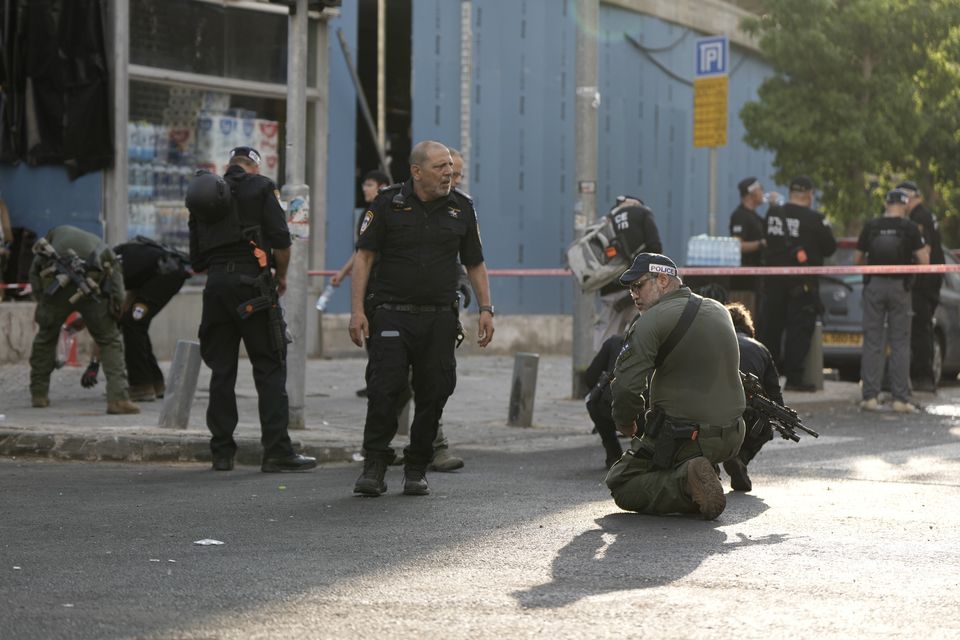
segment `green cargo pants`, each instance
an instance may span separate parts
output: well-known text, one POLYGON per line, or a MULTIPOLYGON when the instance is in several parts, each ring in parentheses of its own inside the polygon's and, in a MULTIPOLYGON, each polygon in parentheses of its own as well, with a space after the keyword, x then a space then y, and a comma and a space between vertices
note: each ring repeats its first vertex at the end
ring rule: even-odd
POLYGON ((699 513, 699 508, 686 492, 687 463, 690 459, 701 456, 706 457, 711 463, 718 464, 736 455, 744 439, 746 428, 742 418, 738 418, 732 425, 721 427, 711 426, 701 427, 697 440, 686 443, 680 448, 674 459, 680 461, 669 469, 654 469, 650 459, 641 453, 653 451, 653 441, 645 436, 639 439, 638 447, 632 448, 641 451, 640 456, 625 455, 609 470, 605 481, 617 505, 622 509, 647 514, 662 515, 674 513, 699 513))
POLYGON ((116 319, 111 311, 111 302, 108 296, 103 296, 98 303, 85 296, 72 305, 68 298, 76 292, 75 287, 69 286, 58 290, 51 295, 39 294, 35 314, 38 331, 33 342, 30 360, 31 369, 30 390, 33 397, 48 397, 51 372, 55 369, 56 348, 62 323, 72 311, 77 311, 82 315, 87 329, 100 348, 100 357, 106 379, 107 402, 129 400, 127 378, 125 367, 122 337, 116 319))

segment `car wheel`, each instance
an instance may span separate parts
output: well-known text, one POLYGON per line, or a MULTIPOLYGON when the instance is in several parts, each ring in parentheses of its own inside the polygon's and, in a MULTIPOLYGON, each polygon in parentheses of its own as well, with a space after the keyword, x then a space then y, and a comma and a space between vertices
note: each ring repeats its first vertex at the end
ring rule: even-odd
POLYGON ((939 333, 935 333, 933 343, 932 366, 933 381, 935 386, 939 386, 943 372, 943 338, 939 333))

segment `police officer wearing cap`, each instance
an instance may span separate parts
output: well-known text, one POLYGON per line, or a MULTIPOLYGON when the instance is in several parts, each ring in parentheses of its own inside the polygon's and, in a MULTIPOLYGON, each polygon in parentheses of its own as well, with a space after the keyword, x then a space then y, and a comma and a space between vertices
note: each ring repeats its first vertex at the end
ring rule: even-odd
POLYGON ((605 480, 617 505, 623 509, 647 514, 696 513, 706 519, 716 519, 726 506, 725 494, 713 466, 735 456, 745 436, 742 414, 746 404, 740 377, 738 341, 729 312, 718 301, 698 296, 682 284, 675 262, 662 254, 641 253, 621 277, 641 314, 629 329, 615 367, 612 385, 613 418, 619 432, 633 438, 631 449, 609 471, 605 480), (638 433, 636 417, 647 408, 643 433, 638 433), (649 385, 649 408, 642 397, 649 385))
MULTIPOLYGON (((932 392, 936 390, 933 366, 933 355, 934 341, 933 324, 934 314, 939 303, 943 273, 916 274, 912 291, 911 356, 911 373, 912 385, 915 390, 932 392)), ((916 183, 906 180, 896 187, 905 192, 909 198, 907 206, 909 219, 918 225, 926 245, 929 249, 929 264, 944 264, 945 260, 937 218, 924 204, 922 195, 916 183)))
POLYGON ((349 330, 352 341, 360 347, 365 339, 370 341, 370 363, 368 383, 368 407, 364 430, 364 469, 353 490, 365 496, 377 496, 386 491, 385 472, 395 455, 390 443, 397 430, 397 400, 407 389, 411 367, 415 410, 410 432, 410 444, 404 449, 404 489, 406 495, 424 495, 429 493, 425 472, 433 457, 433 444, 444 405, 456 386, 455 346, 461 331, 458 320, 458 257, 465 268, 479 303, 478 345, 485 347, 494 336, 493 315, 476 214, 470 197, 451 187, 453 161, 447 147, 433 140, 417 143, 410 154, 411 178, 406 182, 383 190, 363 217, 352 277, 352 310, 349 330), (367 307, 374 309, 371 318, 365 313, 364 296, 375 256, 378 264, 367 307))
POLYGON ((238 147, 231 151, 227 170, 222 180, 209 175, 196 177, 191 184, 202 185, 201 178, 208 178, 217 201, 209 207, 200 206, 188 188, 187 203, 190 213, 190 259, 196 271, 208 271, 199 334, 202 358, 211 370, 210 395, 207 416, 214 470, 227 472, 233 468, 237 446, 233 437, 238 420, 235 390, 241 339, 251 363, 258 395, 263 451, 261 470, 265 472, 298 471, 315 468, 316 459, 295 453, 288 432, 289 410, 286 387, 286 347, 277 345, 271 338, 270 314, 280 310, 261 309, 242 319, 239 310, 245 304, 263 295, 254 283, 261 270, 255 250, 262 252, 274 270, 277 295, 285 293, 291 240, 276 184, 260 174, 260 154, 250 147, 238 147))
MULTIPOLYGON (((861 362, 862 396, 861 408, 868 411, 877 409, 886 360, 886 344, 890 346, 889 362, 887 367, 893 400, 893 410, 902 413, 917 413, 919 408, 910 401, 909 374, 910 347, 911 277, 902 274, 864 276, 863 297, 863 344, 861 362)), ((906 217, 909 197, 905 191, 896 188, 887 193, 885 200, 885 214, 881 217, 869 220, 864 226, 858 239, 854 259, 856 264, 884 265, 929 264, 929 253, 918 226, 906 217)))
MULTIPOLYGON (((804 364, 820 308, 818 280, 816 276, 769 276, 764 279, 761 333, 761 341, 768 347, 776 362, 781 363, 781 343, 786 342, 782 356, 782 371, 787 377, 785 390, 814 391, 816 387, 803 383, 804 364)), ((823 214, 813 210, 814 184, 810 178, 802 176, 792 179, 789 189, 789 200, 784 206, 772 208, 766 216, 766 245, 762 258, 767 266, 822 266, 825 257, 831 256, 836 251, 836 241, 829 223, 823 214)))
MULTIPOLYGON (((619 248, 628 260, 640 252, 659 253, 663 250, 659 233, 652 210, 638 197, 627 195, 617 196, 614 206, 607 214, 615 232, 619 248)), ((614 335, 622 335, 626 328, 636 315, 636 310, 629 295, 615 278, 599 289, 600 310, 595 323, 593 347, 595 351, 599 351, 606 340, 614 335)))
MULTIPOLYGON (((757 211, 767 200, 762 185, 756 177, 751 176, 743 179, 737 185, 740 198, 740 203, 730 216, 729 227, 730 235, 739 239, 741 250, 741 267, 757 267, 762 265, 762 251, 766 245, 764 219, 757 211)), ((746 291, 750 293, 748 308, 755 308, 761 280, 758 276, 737 276, 731 280, 731 289, 746 291)), ((776 194, 770 194, 771 206, 776 202, 776 194)))

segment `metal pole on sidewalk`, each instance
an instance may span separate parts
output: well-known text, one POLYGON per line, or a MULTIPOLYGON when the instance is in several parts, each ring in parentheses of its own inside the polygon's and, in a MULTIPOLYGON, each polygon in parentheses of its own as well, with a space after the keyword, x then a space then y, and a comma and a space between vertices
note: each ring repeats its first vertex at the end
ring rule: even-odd
POLYGON ((308 0, 298 0, 290 16, 288 33, 287 110, 285 155, 286 171, 281 197, 286 206, 288 224, 292 238, 291 255, 287 278, 287 291, 284 297, 287 323, 294 342, 287 351, 287 392, 289 400, 289 429, 305 429, 304 409, 307 344, 306 328, 307 272, 309 250, 310 216, 309 188, 305 180, 306 103, 308 0))
MULTIPOLYGON (((575 134, 577 189, 577 199, 574 208, 574 240, 581 238, 587 225, 596 219, 597 133, 600 98, 598 83, 597 33, 599 10, 599 0, 576 0, 576 101, 575 134)), ((592 330, 595 301, 593 292, 585 293, 574 283, 573 316, 573 352, 572 397, 584 397, 586 390, 581 378, 592 357, 592 330)))

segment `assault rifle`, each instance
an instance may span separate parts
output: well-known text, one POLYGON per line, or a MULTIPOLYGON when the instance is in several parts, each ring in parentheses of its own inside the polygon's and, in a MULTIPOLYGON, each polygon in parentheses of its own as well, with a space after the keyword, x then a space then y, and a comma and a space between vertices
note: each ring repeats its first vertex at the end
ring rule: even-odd
POLYGON ((288 343, 293 341, 287 338, 286 326, 279 303, 279 295, 277 289, 277 284, 270 269, 266 252, 253 240, 249 240, 261 271, 256 278, 248 278, 242 277, 242 281, 249 281, 257 290, 259 295, 240 304, 237 308, 241 320, 245 320, 253 314, 260 311, 266 310, 268 317, 268 327, 272 350, 283 353, 288 343))
POLYGON ((796 432, 798 429, 814 437, 820 437, 817 432, 804 426, 796 411, 775 402, 767 397, 757 376, 753 374, 745 374, 741 370, 740 374, 747 402, 747 407, 755 412, 758 417, 755 423, 751 427, 751 431, 762 429, 765 424, 769 424, 779 433, 782 438, 799 442, 800 439, 796 432))
POLYGON ((74 304, 85 295, 95 302, 100 302, 98 295, 101 291, 98 283, 86 275, 88 264, 78 256, 73 249, 68 249, 66 256, 61 256, 46 238, 40 238, 33 246, 33 252, 38 255, 42 255, 51 261, 50 265, 40 272, 41 277, 46 277, 55 274, 53 282, 43 291, 47 295, 52 295, 58 290, 73 283, 78 290, 69 298, 70 304, 74 304))

